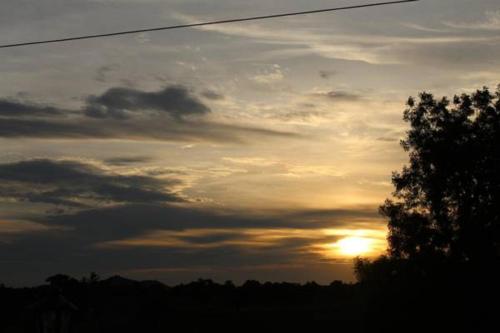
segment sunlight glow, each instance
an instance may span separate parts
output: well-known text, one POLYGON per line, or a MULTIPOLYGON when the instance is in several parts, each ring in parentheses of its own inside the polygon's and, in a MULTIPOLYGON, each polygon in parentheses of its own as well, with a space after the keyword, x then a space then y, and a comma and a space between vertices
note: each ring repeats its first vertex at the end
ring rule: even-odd
POLYGON ((359 237, 349 237, 339 240, 335 245, 341 254, 348 256, 356 256, 366 254, 372 251, 372 240, 367 238, 359 237))

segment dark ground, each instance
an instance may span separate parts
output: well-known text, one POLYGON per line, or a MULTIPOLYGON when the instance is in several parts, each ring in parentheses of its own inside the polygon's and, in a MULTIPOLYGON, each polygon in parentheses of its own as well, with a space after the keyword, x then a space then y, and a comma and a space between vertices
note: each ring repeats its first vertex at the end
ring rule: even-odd
POLYGON ((385 283, 376 282, 349 284, 336 281, 327 286, 320 286, 313 282, 302 285, 287 283, 261 283, 251 280, 238 287, 229 282, 220 285, 209 280, 202 280, 170 288, 157 281, 135 281, 116 276, 102 281, 96 278, 79 280, 59 275, 49 279, 50 284, 37 287, 20 289, 0 287, 0 332, 36 332, 36 322, 44 311, 63 311, 71 314, 71 332, 205 332, 209 331, 230 332, 282 332, 289 331, 312 332, 334 331, 347 332, 424 332, 439 331, 443 332, 460 331, 468 327, 473 331, 483 331, 498 319, 498 306, 488 301, 498 301, 498 292, 479 285, 471 289, 462 283, 469 278, 442 281, 431 284, 391 282, 385 283))

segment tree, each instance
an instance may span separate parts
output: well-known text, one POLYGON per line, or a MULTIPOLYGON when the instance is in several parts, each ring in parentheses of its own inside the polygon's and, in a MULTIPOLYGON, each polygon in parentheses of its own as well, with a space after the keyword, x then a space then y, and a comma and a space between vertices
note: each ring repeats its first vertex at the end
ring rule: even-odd
POLYGON ((394 194, 396 201, 387 200, 380 210, 383 215, 389 218, 389 253, 391 257, 413 259, 439 256, 461 262, 466 261, 488 259, 499 256, 500 228, 500 84, 494 96, 486 87, 470 95, 454 96, 452 104, 446 97, 436 101, 430 93, 422 93, 418 102, 410 98, 403 119, 412 126, 401 146, 409 155, 410 163, 401 171, 393 174, 394 194))
POLYGON ((360 258, 355 261, 355 273, 364 294, 366 305, 366 315, 369 320, 384 326, 391 323, 390 318, 419 324, 417 331, 435 330, 444 332, 463 329, 463 325, 472 323, 486 327, 496 322, 497 308, 491 305, 500 297, 499 273, 500 259, 500 85, 494 94, 485 88, 472 93, 454 97, 451 101, 446 98, 436 99, 429 93, 421 93, 418 99, 410 98, 403 118, 410 125, 407 134, 401 145, 409 156, 409 163, 399 172, 393 173, 394 195, 380 207, 380 212, 388 218, 388 253, 373 261, 360 258), (435 324, 440 323, 440 330, 435 324))
POLYGON ((57 274, 47 278, 46 280, 51 286, 62 290, 67 288, 71 288, 77 285, 78 285, 78 280, 75 279, 69 276, 62 274, 57 274))
MULTIPOLYGON (((500 253, 500 84, 495 93, 491 93, 486 87, 473 93, 454 97, 452 101, 446 98, 436 100, 432 94, 421 93, 418 100, 410 98, 403 119, 410 124, 410 129, 401 144, 409 156, 409 163, 402 171, 393 173, 392 181, 395 187, 394 198, 386 201, 380 209, 381 214, 389 218, 388 255, 379 264, 388 259, 399 262, 404 261, 427 264, 431 262, 464 263, 486 263, 497 262, 500 253)), ((366 275, 369 267, 366 262, 359 261, 356 267, 358 276, 366 275)))

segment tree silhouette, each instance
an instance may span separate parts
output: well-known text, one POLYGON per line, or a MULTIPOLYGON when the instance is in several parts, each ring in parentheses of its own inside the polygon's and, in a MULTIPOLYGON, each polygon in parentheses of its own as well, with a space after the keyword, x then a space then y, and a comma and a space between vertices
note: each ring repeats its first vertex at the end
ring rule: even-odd
POLYGON ((460 261, 488 259, 498 255, 500 223, 500 179, 499 175, 500 157, 500 86, 494 96, 486 87, 471 95, 455 96, 452 104, 446 97, 438 101, 430 94, 422 92, 418 104, 411 97, 403 118, 412 125, 406 139, 401 144, 409 154, 411 164, 392 176, 397 202, 388 200, 381 208, 381 213, 389 218, 389 248, 391 256, 397 258, 414 258, 420 256, 441 256, 460 261))
POLYGON ((380 208, 380 213, 388 218, 388 253, 375 260, 358 258, 355 265, 355 272, 367 304, 365 315, 369 322, 378 323, 380 332, 389 324, 397 325, 397 321, 411 321, 415 331, 426 331, 432 326, 435 331, 460 331, 464 325, 472 324, 473 330, 484 330, 496 320, 496 307, 490 305, 500 297, 499 273, 500 259, 500 85, 494 94, 484 88, 473 93, 454 97, 451 101, 446 98, 436 99, 429 93, 421 93, 418 99, 410 98, 403 118, 411 126, 401 144, 409 156, 409 163, 399 172, 393 173, 394 198, 386 201, 380 208))
POLYGON ((57 289, 65 289, 73 287, 78 284, 78 280, 67 275, 61 274, 57 274, 47 278, 45 281, 49 283, 51 287, 53 287, 57 289))
POLYGON ((395 187, 394 199, 388 200, 380 207, 380 212, 389 219, 388 256, 369 268, 370 262, 359 260, 355 268, 359 278, 365 277, 378 267, 390 267, 389 259, 395 262, 407 261, 417 263, 483 263, 498 260, 500 247, 500 84, 495 93, 491 93, 486 87, 473 93, 454 97, 452 101, 444 97, 438 101, 431 93, 421 93, 418 100, 410 98, 403 118, 411 127, 401 145, 409 156, 409 164, 400 171, 393 174, 392 181, 395 187))

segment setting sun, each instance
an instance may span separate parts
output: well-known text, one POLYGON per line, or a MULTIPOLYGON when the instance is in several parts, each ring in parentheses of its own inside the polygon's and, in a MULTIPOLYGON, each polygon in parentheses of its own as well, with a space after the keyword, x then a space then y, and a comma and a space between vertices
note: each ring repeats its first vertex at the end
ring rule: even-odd
POLYGON ((372 251, 372 240, 367 238, 359 237, 348 237, 340 240, 335 244, 341 254, 349 256, 355 256, 365 254, 372 251))

